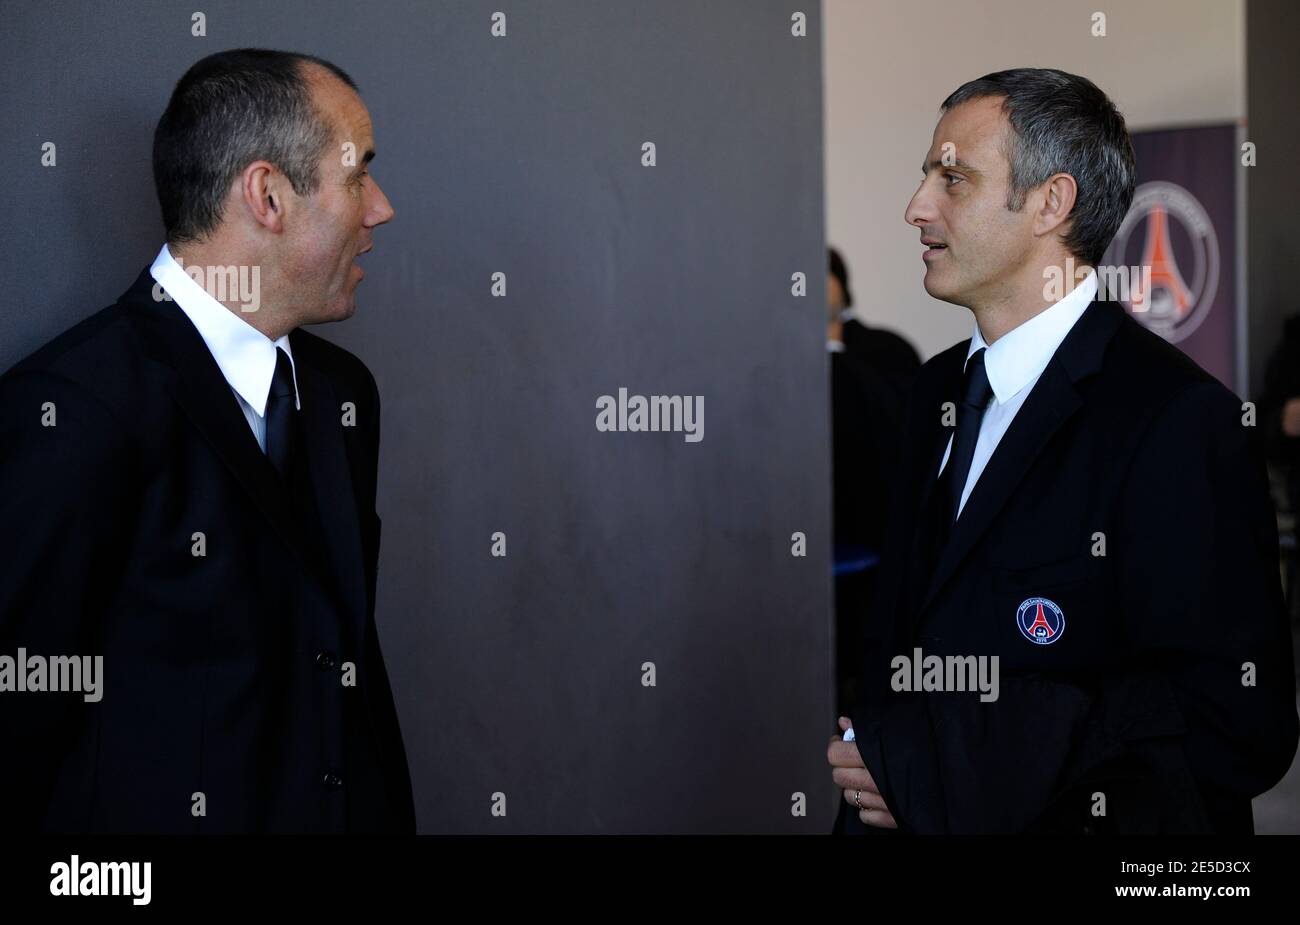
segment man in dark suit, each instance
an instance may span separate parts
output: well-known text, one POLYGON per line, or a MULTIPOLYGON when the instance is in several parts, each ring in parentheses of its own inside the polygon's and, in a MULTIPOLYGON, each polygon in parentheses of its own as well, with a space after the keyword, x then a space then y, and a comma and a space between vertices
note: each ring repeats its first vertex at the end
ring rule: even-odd
POLYGON ((908 388, 921 363, 908 342, 888 331, 868 328, 848 315, 853 302, 846 265, 836 249, 828 248, 827 306, 828 314, 827 343, 831 376, 832 478, 837 709, 849 710, 856 698, 861 652, 861 629, 868 617, 884 530, 902 410, 908 388), (849 349, 850 331, 855 331, 855 348, 849 349))
POLYGON ((380 404, 375 380, 361 360, 300 326, 349 318, 363 272, 354 261, 394 212, 367 169, 374 147, 369 115, 350 77, 327 61, 279 52, 239 49, 201 59, 180 80, 155 132, 154 173, 168 242, 122 297, 18 363, 0 379, 0 479, 5 530, 0 545, 0 658, 10 657, 23 686, 0 693, 0 818, 6 827, 60 831, 163 832, 414 832, 414 812, 406 757, 373 617, 381 522, 375 510, 380 404), (51 684, 53 659, 103 658, 96 697, 51 684))
POLYGON ((920 358, 914 347, 905 339, 892 331, 868 326, 856 316, 848 269, 842 255, 834 248, 828 248, 829 272, 827 283, 828 304, 831 314, 828 340, 841 344, 842 351, 869 367, 889 384, 896 394, 896 400, 901 404, 921 365, 920 358))
POLYGON ((1286 565, 1287 575, 1288 611, 1294 621, 1300 599, 1296 583, 1300 576, 1300 564, 1297 560, 1297 539, 1300 535, 1295 526, 1295 518, 1300 510, 1300 315, 1293 315, 1284 322, 1281 340, 1270 353, 1266 367, 1263 391, 1258 400, 1258 410, 1267 456, 1279 467, 1285 495, 1285 502, 1292 514, 1291 554, 1286 565))
POLYGON ((1122 116, 1095 84, 1055 70, 1017 69, 970 81, 947 99, 905 219, 921 231, 927 293, 973 311, 974 335, 924 364, 905 420, 900 477, 885 553, 875 625, 866 644, 863 697, 828 749, 834 783, 845 790, 837 831, 937 833, 1012 832, 1252 832, 1251 798, 1276 784, 1291 763, 1298 736, 1293 655, 1279 588, 1276 527, 1262 460, 1239 398, 1096 291, 1095 266, 1132 200, 1135 160, 1122 116))
POLYGON ((885 526, 894 454, 897 450, 901 401, 892 384, 859 356, 843 351, 843 344, 828 339, 831 391, 832 509, 836 635, 836 658, 837 710, 848 710, 855 701, 861 652, 861 631, 868 613, 885 526))

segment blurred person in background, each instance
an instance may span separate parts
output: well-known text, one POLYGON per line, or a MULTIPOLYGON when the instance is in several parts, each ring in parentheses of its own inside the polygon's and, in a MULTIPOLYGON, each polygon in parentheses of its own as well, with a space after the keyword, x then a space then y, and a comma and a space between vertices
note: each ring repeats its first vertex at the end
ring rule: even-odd
POLYGON ((827 287, 828 319, 827 345, 831 368, 833 517, 836 625, 837 709, 843 713, 855 701, 862 644, 861 632, 874 587, 875 569, 884 535, 889 483, 899 436, 898 428, 907 388, 920 364, 916 352, 905 340, 890 332, 869 328, 851 316, 852 300, 845 263, 837 251, 831 247, 827 287))
POLYGON ((1282 340, 1271 355, 1266 370, 1264 392, 1258 403, 1269 461, 1279 469, 1283 481, 1286 509, 1290 516, 1289 532, 1282 538, 1287 550, 1285 567, 1288 605, 1292 620, 1296 619, 1300 597, 1297 593, 1297 537, 1295 517, 1300 497, 1300 313, 1287 319, 1282 340))

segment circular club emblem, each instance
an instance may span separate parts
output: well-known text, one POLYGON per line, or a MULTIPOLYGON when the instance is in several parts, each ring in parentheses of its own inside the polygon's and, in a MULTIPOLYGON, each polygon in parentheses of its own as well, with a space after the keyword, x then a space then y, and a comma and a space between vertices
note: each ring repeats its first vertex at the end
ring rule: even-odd
POLYGON ((1047 598, 1033 597, 1022 602, 1017 611, 1017 624, 1024 637, 1037 645, 1048 645, 1057 642, 1063 634, 1065 625, 1063 612, 1057 604, 1047 598))
POLYGON ((1205 208, 1190 191, 1174 183, 1159 181, 1142 184, 1136 189, 1132 205, 1121 224, 1103 262, 1104 266, 1133 270, 1131 285, 1119 288, 1109 296, 1121 302, 1137 321, 1174 344, 1185 339, 1202 324, 1218 292, 1220 257, 1217 233, 1205 208))

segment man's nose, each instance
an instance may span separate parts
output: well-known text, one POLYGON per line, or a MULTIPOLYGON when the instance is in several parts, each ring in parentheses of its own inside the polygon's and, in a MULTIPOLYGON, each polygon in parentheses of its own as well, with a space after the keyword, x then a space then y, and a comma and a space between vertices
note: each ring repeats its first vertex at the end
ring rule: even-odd
POLYGON ((375 200, 372 204, 369 214, 368 226, 380 225, 391 220, 396 213, 387 197, 377 183, 374 183, 375 200))
POLYGON ((909 202, 905 212, 905 220, 908 224, 920 226, 929 223, 933 223, 934 213, 930 197, 928 193, 926 183, 923 181, 909 202))

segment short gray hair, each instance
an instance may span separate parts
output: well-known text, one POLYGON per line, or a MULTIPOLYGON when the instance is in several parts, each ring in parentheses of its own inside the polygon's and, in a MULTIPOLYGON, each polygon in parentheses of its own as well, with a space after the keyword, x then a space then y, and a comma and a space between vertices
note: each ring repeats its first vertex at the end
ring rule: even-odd
POLYGON ((320 66, 355 90, 353 79, 335 65, 310 55, 260 49, 235 49, 211 55, 195 63, 178 82, 154 133, 153 172, 168 242, 174 244, 203 240, 219 226, 229 189, 247 165, 258 159, 271 162, 283 173, 299 196, 314 193, 319 184, 318 165, 333 137, 334 129, 313 106, 307 65, 320 66))
POLYGON ((1055 69, 1019 68, 992 73, 966 83, 946 98, 941 107, 945 113, 965 101, 986 97, 1001 97, 1011 128, 1007 153, 1010 169, 1007 209, 1015 212, 1023 208, 1027 193, 1057 173, 1069 173, 1077 184, 1077 195, 1065 244, 1074 255, 1093 267, 1101 260, 1131 204, 1136 184, 1136 159, 1123 116, 1102 90, 1085 78, 1055 69))

